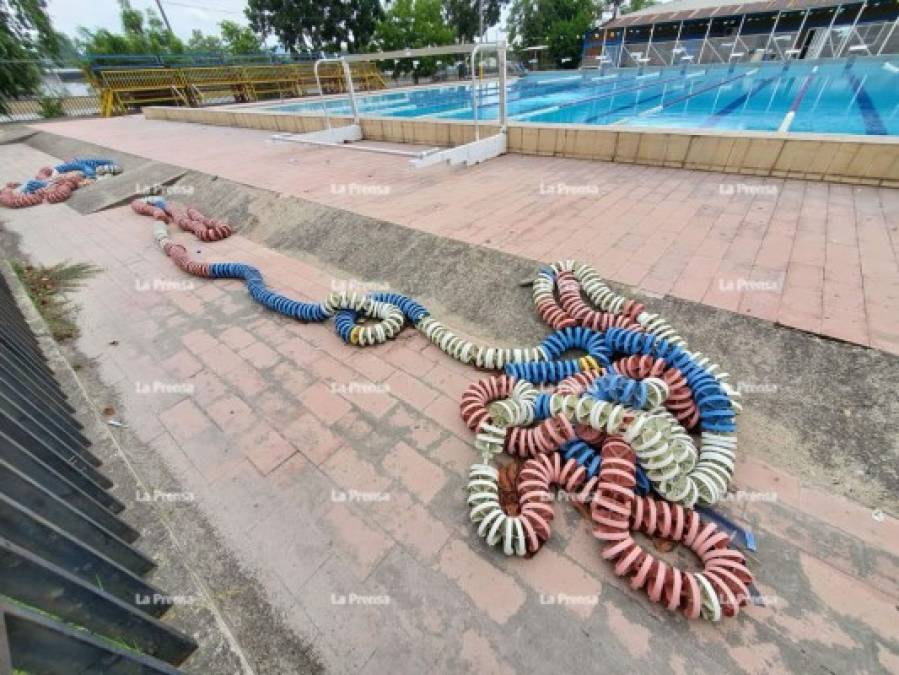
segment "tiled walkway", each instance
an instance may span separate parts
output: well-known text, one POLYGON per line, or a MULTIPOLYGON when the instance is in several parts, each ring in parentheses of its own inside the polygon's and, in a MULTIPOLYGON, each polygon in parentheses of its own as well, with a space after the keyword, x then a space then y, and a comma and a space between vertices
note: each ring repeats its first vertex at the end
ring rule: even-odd
POLYGON ((575 256, 596 265, 604 277, 655 292, 692 300, 899 354, 899 191, 893 190, 571 160, 510 155, 472 169, 434 168, 415 172, 402 157, 270 143, 266 132, 131 118, 84 120, 41 125, 50 131, 358 212, 466 242, 480 244, 543 261, 575 256))
MULTIPOLYGON (((181 485, 148 485, 163 492, 187 489, 250 573, 255 574, 292 629, 312 642, 333 673, 520 672, 773 673, 826 670, 837 672, 899 672, 895 606, 899 598, 899 531, 893 518, 876 521, 868 508, 822 492, 741 452, 735 489, 776 495, 773 501, 737 501, 726 508, 754 526, 761 547, 751 563, 768 606, 751 608, 721 625, 687 621, 645 601, 614 576, 600 557, 587 520, 566 504, 557 504, 551 542, 532 560, 508 559, 480 543, 468 522, 464 485, 473 454, 470 434, 459 419, 458 400, 475 372, 450 360, 409 329, 389 345, 360 351, 345 347, 329 325, 301 325, 259 308, 238 281, 206 281, 182 275, 154 246, 151 222, 123 208, 80 217, 63 204, 1 214, 34 262, 87 261, 105 268, 76 297, 83 334, 77 344, 116 395, 116 413, 144 445, 165 459, 181 485)), ((315 267, 266 249, 238 235, 210 246, 176 233, 202 259, 242 260, 260 267, 274 286, 300 297, 320 298, 333 279, 315 267)), ((0 147, 0 163, 20 173, 47 160, 34 151, 0 147)))

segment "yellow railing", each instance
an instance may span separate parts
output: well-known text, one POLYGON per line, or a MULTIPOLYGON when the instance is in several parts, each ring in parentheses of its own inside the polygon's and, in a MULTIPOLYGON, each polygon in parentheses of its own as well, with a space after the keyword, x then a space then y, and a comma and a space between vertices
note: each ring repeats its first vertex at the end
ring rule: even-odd
MULTIPOLYGON (((105 116, 121 114, 148 104, 199 106, 209 103, 238 102, 254 101, 270 97, 288 98, 318 93, 312 63, 290 64, 111 70, 101 71, 96 79, 100 92, 101 113, 105 116)), ((351 70, 355 89, 365 91, 386 88, 387 84, 374 63, 352 63, 351 70)), ((324 63, 319 70, 322 90, 328 95, 346 91, 342 67, 335 63, 324 63)))

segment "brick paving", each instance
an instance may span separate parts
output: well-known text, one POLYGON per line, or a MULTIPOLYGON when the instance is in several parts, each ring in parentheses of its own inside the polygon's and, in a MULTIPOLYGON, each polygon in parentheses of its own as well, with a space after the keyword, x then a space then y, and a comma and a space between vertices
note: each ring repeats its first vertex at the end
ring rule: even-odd
MULTIPOLYGON (((777 501, 736 504, 727 509, 754 526, 761 547, 753 564, 769 607, 755 607, 718 627, 673 616, 629 590, 600 559, 588 522, 566 504, 558 505, 551 542, 532 560, 508 559, 480 543, 468 522, 464 489, 472 439, 458 417, 458 397, 475 372, 441 356, 411 329, 387 346, 359 351, 342 344, 330 325, 302 325, 262 309, 250 299, 240 281, 187 279, 154 246, 150 221, 124 207, 80 217, 62 203, 2 214, 8 228, 20 235, 24 252, 43 265, 71 259, 99 264, 104 270, 75 295, 83 333, 76 345, 116 395, 117 414, 145 445, 165 460, 248 570, 254 573, 293 630, 309 639, 333 672, 482 672, 707 672, 777 673, 825 667, 833 672, 898 672, 899 656, 895 619, 899 588, 899 527, 894 519, 876 522, 868 508, 805 485, 799 480, 742 452, 735 489, 777 493, 777 501)), ((317 299, 332 277, 313 265, 268 250, 239 235, 209 246, 177 233, 200 260, 242 260, 261 267, 273 286, 298 298, 317 299)), ((33 151, 0 146, 0 162, 19 174, 50 160, 33 151)))
POLYGON ((899 190, 734 175, 512 154, 475 168, 411 170, 403 157, 267 143, 269 132, 130 118, 107 120, 74 120, 40 126, 50 131, 206 172, 464 241, 543 261, 576 255, 596 266, 604 277, 655 293, 666 294, 899 354, 899 190))

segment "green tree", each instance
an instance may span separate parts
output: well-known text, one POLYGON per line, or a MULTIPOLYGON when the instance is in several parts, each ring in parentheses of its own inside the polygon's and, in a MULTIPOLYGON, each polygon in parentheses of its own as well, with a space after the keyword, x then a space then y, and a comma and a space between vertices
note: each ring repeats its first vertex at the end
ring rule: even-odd
POLYGON ((622 15, 641 10, 658 4, 656 0, 630 0, 621 10, 622 15))
POLYGON ((81 64, 82 58, 73 39, 64 33, 56 32, 55 35, 58 46, 57 62, 62 65, 78 67, 81 64))
POLYGON ((542 44, 547 45, 549 56, 559 68, 574 68, 579 65, 584 35, 593 25, 600 9, 592 0, 512 0, 507 26, 510 42, 520 48, 542 44))
POLYGON ((57 34, 53 30, 44 0, 0 0, 0 112, 6 112, 5 99, 33 93, 40 87, 41 75, 40 59, 46 57, 55 57, 58 52, 57 34))
POLYGON ((212 52, 222 52, 224 48, 221 38, 211 35, 204 35, 199 29, 194 29, 187 44, 187 50, 190 52, 207 53, 212 52))
POLYGON ((122 33, 114 33, 106 29, 98 29, 93 31, 79 26, 77 42, 84 51, 91 54, 139 54, 184 53, 186 48, 183 42, 169 30, 154 10, 146 10, 145 15, 136 10, 124 9, 121 13, 122 33))
MULTIPOLYGON (((443 21, 441 0, 395 0, 376 27, 372 44, 376 49, 388 51, 406 48, 418 48, 451 44, 455 41, 455 31, 443 21)), ((430 76, 436 69, 436 61, 433 56, 417 59, 399 59, 393 71, 395 77, 410 71, 417 83, 420 76, 430 76)))
MULTIPOLYGON (((480 25, 480 0, 444 0, 443 4, 445 16, 450 25, 454 27, 458 37, 464 42, 471 42, 479 35, 480 25)), ((484 14, 483 24, 485 32, 487 28, 498 23, 503 6, 507 4, 509 0, 484 0, 483 4, 484 14)))
POLYGON ((221 22, 219 25, 221 33, 221 42, 227 52, 234 55, 258 53, 262 50, 262 42, 253 30, 249 27, 240 25, 232 21, 227 20, 221 22))
POLYGON ((369 43, 376 25, 383 13, 379 0, 248 0, 248 6, 245 12, 253 30, 264 37, 273 33, 284 48, 292 52, 297 52, 309 49, 316 50, 339 51, 344 45, 351 51, 359 51, 369 43))

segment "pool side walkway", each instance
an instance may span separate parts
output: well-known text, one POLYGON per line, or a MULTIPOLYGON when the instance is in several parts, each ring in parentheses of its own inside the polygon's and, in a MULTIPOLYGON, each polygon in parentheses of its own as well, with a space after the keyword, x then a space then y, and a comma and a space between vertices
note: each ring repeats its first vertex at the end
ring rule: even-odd
MULTIPOLYGON (((734 489, 763 498, 736 501, 726 506, 753 527, 760 546, 751 563, 766 603, 716 625, 672 615, 628 588, 602 560, 588 520, 567 504, 557 505, 551 540, 532 560, 510 559, 486 547, 472 531, 465 504, 466 473, 473 458, 471 435, 459 417, 459 396, 476 375, 408 329, 390 344, 358 352, 342 344, 330 325, 300 324, 260 308, 239 281, 194 279, 181 273, 157 250, 150 221, 125 206, 81 216, 64 203, 0 213, 33 263, 91 262, 104 268, 76 294, 83 371, 96 370, 101 387, 91 390, 98 411, 111 404, 127 428, 112 428, 137 463, 144 454, 158 454, 172 470, 173 483, 147 483, 153 489, 188 492, 247 572, 255 576, 289 629, 314 645, 330 673, 482 673, 549 672, 668 673, 899 672, 896 608, 899 597, 899 526, 894 518, 809 483, 807 475, 793 475, 741 451, 734 489)), ((336 278, 315 263, 275 252, 239 234, 208 246, 173 228, 173 236, 200 257, 243 261, 263 268, 272 285, 300 299, 319 299, 336 278)), ((55 159, 22 145, 0 147, 0 160, 13 176, 55 159)), ((231 613, 228 620, 245 631, 266 631, 256 614, 231 613)), ((216 597, 240 599, 243 588, 224 587, 216 597)), ((276 672, 299 672, 287 659, 276 672)), ((156 147, 171 147, 158 136, 156 147)), ((248 156, 247 169, 260 160, 248 156)))
POLYGON ((899 354, 899 190, 777 179, 556 158, 509 155, 470 169, 439 167, 415 172, 402 157, 268 142, 269 132, 132 118, 73 120, 34 127, 367 215, 432 233, 542 261, 576 255, 597 267, 604 277, 658 294, 668 294, 842 340, 899 354))

